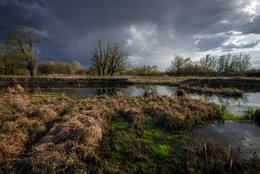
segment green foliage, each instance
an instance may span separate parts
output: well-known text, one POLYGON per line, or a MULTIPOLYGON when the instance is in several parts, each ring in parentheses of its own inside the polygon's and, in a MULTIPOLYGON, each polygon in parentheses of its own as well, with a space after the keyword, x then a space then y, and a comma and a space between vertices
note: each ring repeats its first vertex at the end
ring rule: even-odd
POLYGON ((163 156, 168 156, 169 153, 171 148, 169 145, 165 145, 161 144, 159 145, 155 147, 154 146, 153 153, 155 156, 160 156, 165 157, 163 156))
POLYGON ((41 39, 35 33, 34 35, 34 30, 31 28, 27 28, 26 30, 22 30, 18 29, 9 31, 8 34, 8 43, 12 48, 14 50, 20 55, 23 57, 23 61, 25 65, 25 67, 29 70, 30 74, 30 76, 34 76, 37 63, 36 63, 38 59, 37 54, 38 49, 38 45, 41 39))
POLYGON ((98 72, 97 71, 96 67, 92 66, 91 66, 87 69, 86 74, 89 75, 93 75, 91 76, 97 75, 98 72))
POLYGON ((23 67, 24 63, 23 61, 23 57, 20 52, 11 46, 11 45, 7 43, 3 46, 0 46, 0 59, 2 70, 2 74, 8 75, 12 75, 16 74, 17 70, 23 67))

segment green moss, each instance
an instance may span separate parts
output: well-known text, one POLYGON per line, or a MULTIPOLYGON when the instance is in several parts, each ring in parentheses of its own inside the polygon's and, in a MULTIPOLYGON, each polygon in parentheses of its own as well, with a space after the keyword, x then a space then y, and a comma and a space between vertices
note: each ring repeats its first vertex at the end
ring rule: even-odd
POLYGON ((159 156, 163 157, 168 156, 171 148, 169 145, 160 144, 160 145, 154 147, 153 152, 153 153, 155 156, 159 156))
POLYGON ((121 129, 125 129, 130 127, 130 126, 129 122, 125 122, 115 121, 113 122, 112 123, 112 127, 121 129))
POLYGON ((247 115, 245 116, 237 116, 227 112, 228 113, 225 113, 224 117, 226 120, 230 120, 237 121, 241 123, 252 123, 254 119, 254 118, 247 115))

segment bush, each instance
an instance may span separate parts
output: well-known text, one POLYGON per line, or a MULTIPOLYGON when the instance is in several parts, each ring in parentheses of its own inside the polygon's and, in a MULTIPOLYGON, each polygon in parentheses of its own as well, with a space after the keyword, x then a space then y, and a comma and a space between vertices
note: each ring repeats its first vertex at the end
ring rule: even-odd
POLYGON ((86 70, 81 66, 79 62, 75 61, 71 64, 66 63, 62 62, 57 62, 55 63, 51 61, 49 63, 45 63, 39 64, 38 69, 38 74, 46 74, 44 75, 53 74, 86 74, 86 70))

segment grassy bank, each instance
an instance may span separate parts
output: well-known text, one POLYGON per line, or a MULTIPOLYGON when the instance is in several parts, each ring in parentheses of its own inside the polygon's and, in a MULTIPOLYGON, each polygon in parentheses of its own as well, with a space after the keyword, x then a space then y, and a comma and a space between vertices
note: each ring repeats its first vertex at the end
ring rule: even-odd
MULTIPOLYGON (((6 94, 2 95, 0 101, 0 130, 0 167, 2 172, 9 173, 48 173, 63 172, 68 173, 72 172, 81 173, 127 173, 131 172, 136 173, 140 172, 145 173, 170 173, 173 171, 180 173, 186 173, 190 170, 187 164, 189 157, 191 139, 185 135, 185 132, 190 131, 197 127, 218 119, 223 119, 225 112, 222 108, 214 104, 207 103, 201 100, 196 100, 184 97, 178 98, 173 98, 166 96, 158 96, 155 92, 147 93, 143 96, 137 97, 125 97, 122 93, 115 97, 109 97, 105 95, 92 97, 74 99, 55 94, 32 94, 28 95, 24 94, 20 92, 10 91, 6 94)), ((244 166, 243 170, 256 170, 244 166)))
POLYGON ((199 87, 195 86, 191 87, 188 85, 180 85, 180 89, 182 89, 189 92, 196 93, 214 94, 217 95, 232 96, 237 97, 243 97, 244 95, 245 94, 241 91, 235 88, 210 88, 206 86, 202 87, 199 87))
POLYGON ((131 85, 138 84, 161 85, 166 85, 177 86, 181 84, 185 85, 202 87, 205 85, 212 88, 218 88, 221 86, 225 88, 235 87, 240 89, 244 89, 259 90, 260 88, 260 78, 239 78, 217 77, 174 77, 164 76, 160 77, 152 76, 118 76, 112 77, 108 76, 104 77, 92 76, 86 76, 80 75, 74 76, 54 75, 52 76, 37 76, 32 78, 23 76, 0 76, 0 87, 13 86, 11 85, 20 84, 23 86, 29 86, 46 87, 44 86, 53 87, 61 87, 65 85, 68 87, 79 87, 77 86, 83 87, 89 85, 131 85))

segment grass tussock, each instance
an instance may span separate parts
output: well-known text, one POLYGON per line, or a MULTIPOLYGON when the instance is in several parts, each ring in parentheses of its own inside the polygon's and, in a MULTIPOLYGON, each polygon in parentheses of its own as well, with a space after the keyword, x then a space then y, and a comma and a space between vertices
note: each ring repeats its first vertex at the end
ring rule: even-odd
POLYGON ((58 118, 56 117, 58 117, 56 112, 52 109, 51 109, 47 106, 42 106, 36 109, 35 110, 31 115, 31 117, 37 118, 41 120, 43 120, 43 122, 50 122, 56 119, 58 118))
POLYGON ((219 106, 213 104, 207 103, 202 100, 196 100, 184 97, 178 98, 172 98, 165 96, 159 96, 153 92, 152 93, 146 94, 144 99, 145 103, 145 113, 151 116, 156 118, 157 122, 161 125, 169 129, 178 130, 184 130, 189 129, 198 125, 203 124, 207 121, 223 118, 225 111, 222 111, 219 106))
POLYGON ((103 128, 102 111, 89 111, 82 114, 65 115, 61 122, 57 124, 41 139, 39 141, 32 149, 29 154, 31 158, 18 160, 17 159, 16 164, 24 173, 47 173, 51 171, 60 172, 72 171, 76 171, 80 173, 84 173, 84 166, 82 160, 86 159, 93 151, 103 136, 103 128), (23 165, 25 162, 27 166, 23 165))
POLYGON ((21 86, 20 84, 16 84, 16 85, 12 87, 8 87, 7 90, 8 93, 20 93, 24 92, 24 90, 21 86))
POLYGON ((241 91, 235 88, 210 88, 206 86, 202 87, 193 86, 185 85, 180 85, 180 88, 187 91, 192 92, 202 93, 211 94, 221 95, 228 96, 243 97, 244 95, 245 94, 241 91))

